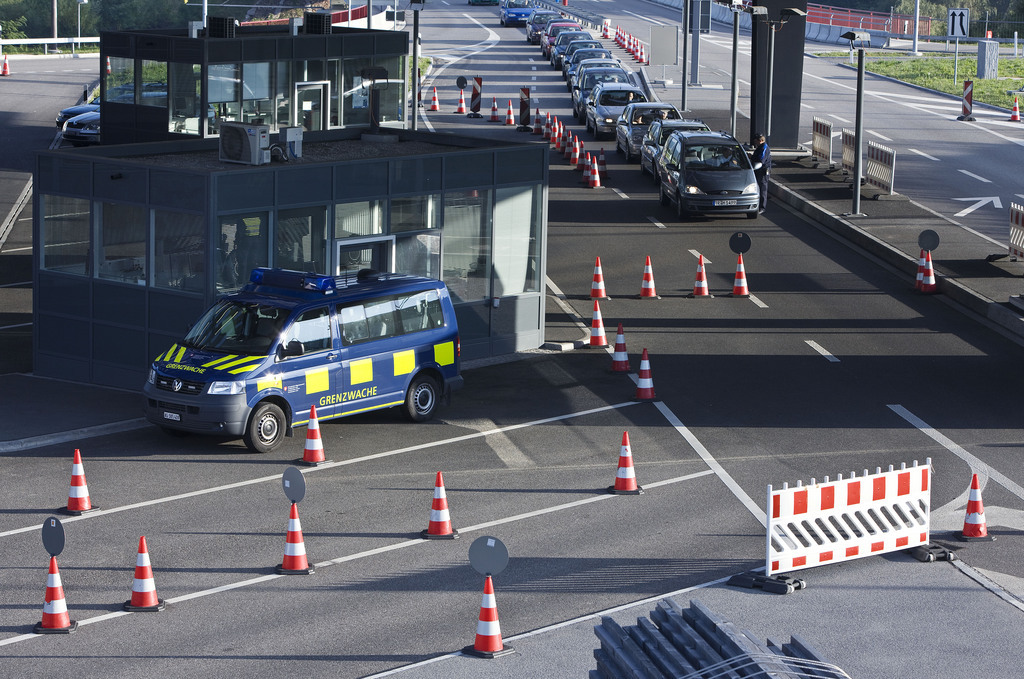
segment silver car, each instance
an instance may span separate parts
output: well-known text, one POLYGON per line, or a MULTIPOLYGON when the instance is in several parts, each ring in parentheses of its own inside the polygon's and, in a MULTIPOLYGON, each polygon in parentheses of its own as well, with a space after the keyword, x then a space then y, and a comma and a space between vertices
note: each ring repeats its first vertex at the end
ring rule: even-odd
POLYGON ((632 103, 624 109, 616 124, 616 151, 625 154, 627 163, 640 154, 642 142, 650 124, 656 120, 673 119, 680 119, 681 115, 674 105, 660 102, 632 103))
POLYGON ((647 98, 643 90, 630 84, 615 82, 598 83, 592 90, 587 100, 585 113, 587 131, 592 131, 596 140, 600 138, 602 134, 615 135, 617 121, 625 107, 633 103, 646 102, 647 98))
POLYGON ((691 131, 711 131, 705 122, 699 119, 666 120, 657 120, 651 123, 642 141, 639 160, 641 175, 649 172, 655 185, 659 183, 657 163, 665 144, 673 132, 678 130, 691 131))

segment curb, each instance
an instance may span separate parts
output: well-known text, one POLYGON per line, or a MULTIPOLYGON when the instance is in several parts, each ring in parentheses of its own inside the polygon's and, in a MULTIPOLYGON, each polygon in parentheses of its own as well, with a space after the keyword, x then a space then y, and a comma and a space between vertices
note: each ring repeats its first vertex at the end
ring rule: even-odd
POLYGON ((13 441, 0 442, 0 453, 15 452, 87 438, 130 431, 150 426, 144 417, 136 419, 85 427, 69 431, 24 438, 19 440, 13 441))

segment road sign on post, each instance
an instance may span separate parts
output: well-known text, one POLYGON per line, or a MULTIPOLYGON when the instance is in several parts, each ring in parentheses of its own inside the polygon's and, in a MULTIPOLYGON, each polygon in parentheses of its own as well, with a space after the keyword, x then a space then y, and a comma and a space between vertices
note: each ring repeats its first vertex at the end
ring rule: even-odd
POLYGON ((947 37, 954 38, 969 37, 970 8, 949 8, 947 15, 947 37))

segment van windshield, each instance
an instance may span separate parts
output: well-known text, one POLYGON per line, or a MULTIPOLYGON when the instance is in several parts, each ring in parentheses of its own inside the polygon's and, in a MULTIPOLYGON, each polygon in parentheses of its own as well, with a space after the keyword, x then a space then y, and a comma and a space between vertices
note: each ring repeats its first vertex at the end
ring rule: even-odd
POLYGON ((254 355, 267 355, 280 334, 289 314, 288 310, 270 305, 236 300, 221 300, 208 310, 184 338, 184 343, 191 348, 254 355))

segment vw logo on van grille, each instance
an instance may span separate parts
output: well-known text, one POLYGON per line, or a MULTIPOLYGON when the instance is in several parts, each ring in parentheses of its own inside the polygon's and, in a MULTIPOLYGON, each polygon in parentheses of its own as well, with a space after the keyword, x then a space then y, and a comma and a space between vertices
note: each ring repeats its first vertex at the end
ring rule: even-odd
POLYGON ((178 392, 182 389, 183 383, 181 379, 174 379, 172 383, 172 388, 174 392, 178 392))

